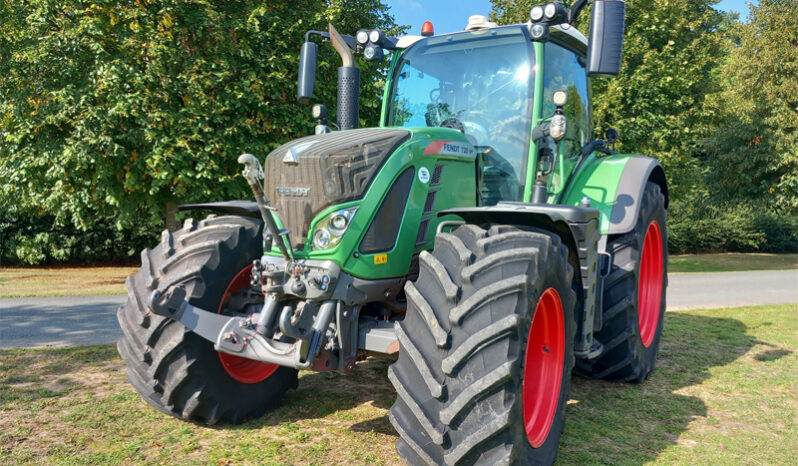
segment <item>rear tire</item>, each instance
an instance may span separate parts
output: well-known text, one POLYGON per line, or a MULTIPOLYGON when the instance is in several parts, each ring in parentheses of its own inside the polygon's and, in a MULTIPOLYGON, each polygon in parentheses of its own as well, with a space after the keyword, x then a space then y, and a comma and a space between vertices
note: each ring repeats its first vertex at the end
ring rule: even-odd
POLYGON ((493 226, 489 230, 467 224, 450 233, 436 236, 434 252, 420 255, 420 274, 415 283, 408 283, 405 288, 408 300, 407 317, 396 327, 401 349, 397 362, 389 368, 389 377, 399 396, 388 417, 400 435, 397 445, 398 455, 411 464, 552 464, 556 458, 564 423, 564 412, 570 389, 570 373, 573 367, 574 307, 576 297, 572 289, 573 271, 567 260, 568 252, 559 237, 548 232, 526 231, 514 227, 493 226))
POLYGON ((158 410, 181 419, 213 424, 221 420, 237 423, 248 417, 259 417, 267 409, 278 406, 286 390, 297 387, 297 370, 281 366, 256 383, 243 383, 232 376, 225 368, 213 344, 188 330, 180 322, 150 313, 146 303, 150 294, 154 289, 164 290, 179 283, 185 287, 188 303, 207 310, 218 311, 223 299, 229 295, 228 287, 253 260, 261 256, 261 221, 241 217, 210 217, 198 223, 189 218, 181 230, 175 232, 163 231, 161 244, 155 248, 142 251, 142 265, 138 273, 127 279, 128 301, 116 314, 124 334, 116 346, 127 367, 127 377, 145 401, 158 410))
POLYGON ((578 360, 575 373, 584 376, 612 381, 640 383, 648 377, 654 368, 663 327, 663 317, 666 306, 667 268, 667 237, 665 199, 658 185, 648 181, 641 202, 640 214, 633 232, 610 238, 607 249, 612 255, 612 267, 609 276, 605 279, 603 301, 603 328, 594 336, 604 344, 604 352, 595 360, 578 360))

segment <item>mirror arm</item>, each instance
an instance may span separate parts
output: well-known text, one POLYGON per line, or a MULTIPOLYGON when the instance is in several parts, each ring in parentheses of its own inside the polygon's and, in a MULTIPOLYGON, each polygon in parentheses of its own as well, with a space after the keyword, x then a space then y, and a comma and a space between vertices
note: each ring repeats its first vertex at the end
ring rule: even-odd
POLYGON ((531 134, 531 140, 536 142, 544 138, 549 136, 549 129, 550 123, 546 121, 543 121, 536 126, 533 130, 531 134))
MULTIPOLYGON (((331 38, 330 33, 326 31, 308 30, 305 35, 305 42, 310 41, 310 35, 317 35, 321 36, 324 42, 330 42, 331 38)), ((357 42, 355 37, 353 36, 343 34, 339 34, 340 37, 347 46, 352 50, 356 50, 357 46, 357 42)))
POLYGON ((588 6, 592 0, 578 0, 569 8, 568 15, 568 24, 573 25, 578 18, 580 14, 584 7, 588 6))

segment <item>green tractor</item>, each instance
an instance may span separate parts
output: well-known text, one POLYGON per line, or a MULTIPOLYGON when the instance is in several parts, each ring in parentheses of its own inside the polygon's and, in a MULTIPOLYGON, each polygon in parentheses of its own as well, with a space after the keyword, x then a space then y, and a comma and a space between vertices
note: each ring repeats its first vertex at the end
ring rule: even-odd
POLYGON ((421 36, 387 37, 381 30, 361 30, 351 37, 334 31, 309 31, 302 47, 298 98, 306 103, 312 96, 318 46, 311 37, 331 42, 344 60, 338 71, 337 131, 329 130, 324 107, 315 105, 316 134, 283 145, 266 156, 264 168, 252 154, 240 156, 256 201, 213 202, 180 207, 216 212, 200 222, 189 219, 179 231, 163 231, 161 245, 142 252, 142 268, 127 281, 129 300, 117 313, 124 335, 118 346, 132 384, 149 404, 167 414, 195 422, 240 421, 278 405, 286 391, 297 386, 297 370, 352 372, 364 355, 396 358, 387 373, 398 394, 388 416, 399 435, 396 451, 409 464, 551 464, 556 458, 572 374, 620 382, 644 382, 655 365, 665 307, 668 192, 663 167, 654 159, 611 151, 617 133, 608 130, 607 141, 591 138, 590 79, 619 74, 625 14, 624 1, 593 1, 589 41, 572 25, 589 0, 578 0, 568 9, 558 2, 533 6, 526 24, 499 27, 476 15, 464 31, 436 36, 426 23, 421 36), (392 51, 379 128, 357 129, 359 75, 352 53, 363 53, 367 60, 382 60, 384 51, 392 51))

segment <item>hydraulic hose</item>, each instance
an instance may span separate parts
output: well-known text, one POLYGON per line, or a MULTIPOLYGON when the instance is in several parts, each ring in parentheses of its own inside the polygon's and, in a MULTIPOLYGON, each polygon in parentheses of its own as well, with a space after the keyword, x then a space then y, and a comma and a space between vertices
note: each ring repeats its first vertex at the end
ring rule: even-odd
POLYGON ((278 248, 288 263, 294 260, 286 247, 282 237, 270 210, 268 209, 269 201, 266 197, 260 185, 260 180, 263 180, 264 176, 262 167, 258 159, 252 154, 245 153, 238 158, 238 162, 245 166, 242 174, 248 182, 256 201, 261 215, 267 230, 275 240, 278 248))

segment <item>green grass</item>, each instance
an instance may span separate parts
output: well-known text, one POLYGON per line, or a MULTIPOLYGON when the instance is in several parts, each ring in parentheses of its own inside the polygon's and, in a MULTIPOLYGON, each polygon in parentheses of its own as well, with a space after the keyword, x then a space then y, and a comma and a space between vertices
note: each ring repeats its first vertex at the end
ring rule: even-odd
POLYGON ((136 272, 137 268, 131 267, 81 267, 47 268, 32 267, 30 268, 0 268, 0 298, 7 297, 52 296, 81 295, 122 294, 126 293, 124 282, 126 277, 136 272))
POLYGON ((739 271, 772 270, 793 269, 798 268, 798 254, 737 253, 719 254, 679 255, 669 256, 668 272, 716 272, 739 271))
MULTIPOLYGON (((298 390, 290 392, 283 407, 239 426, 223 425, 205 427, 167 417, 145 404, 125 379, 123 366, 112 345, 61 349, 0 351, 0 464, 35 463, 103 464, 128 462, 138 464, 400 464, 393 447, 397 437, 386 416, 395 395, 385 374, 390 360, 371 359, 360 363, 352 376, 302 372, 298 390)), ((798 305, 668 312, 658 366, 648 381, 640 385, 614 384, 575 377, 560 454, 560 464, 794 464, 798 443, 798 305)))

